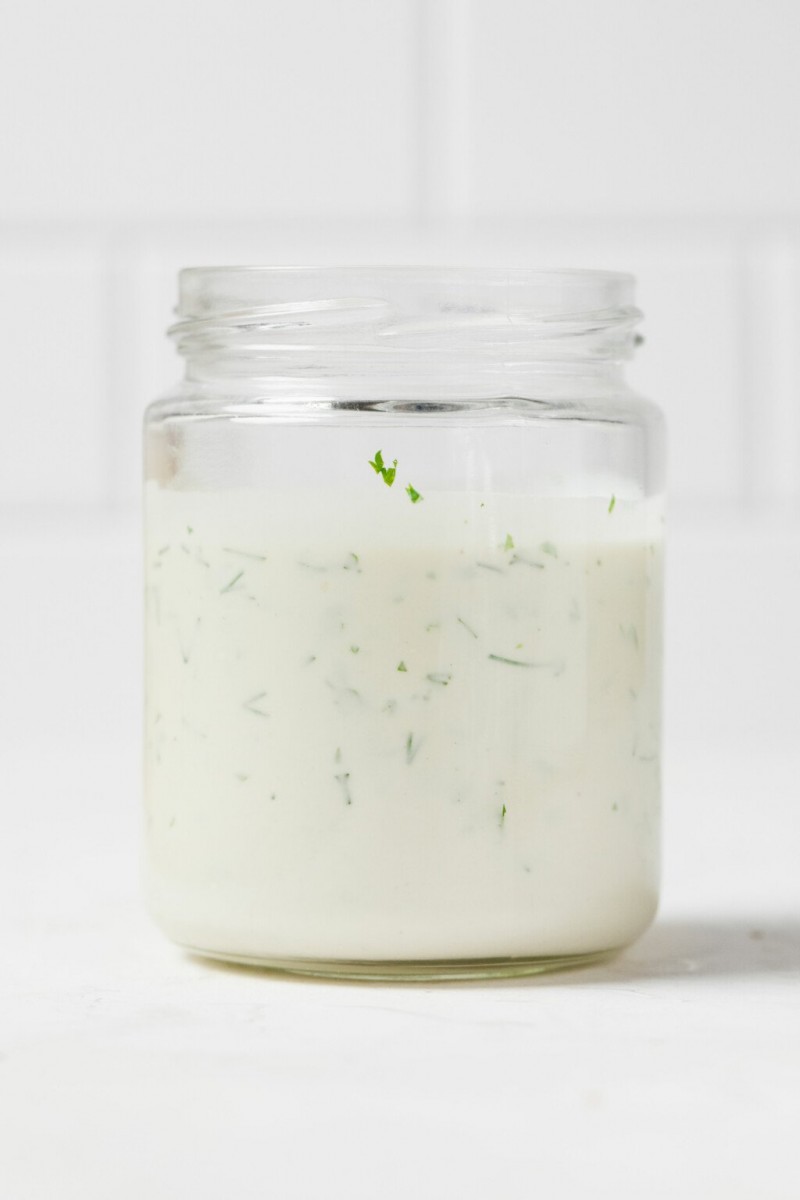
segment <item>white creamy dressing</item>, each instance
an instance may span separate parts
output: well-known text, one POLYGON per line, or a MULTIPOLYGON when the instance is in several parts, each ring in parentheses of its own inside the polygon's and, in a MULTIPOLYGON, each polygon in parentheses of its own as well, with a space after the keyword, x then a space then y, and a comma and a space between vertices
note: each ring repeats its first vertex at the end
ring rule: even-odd
POLYGON ((374 496, 257 490, 184 491, 148 484, 147 860, 150 901, 158 921, 179 943, 248 959, 419 960, 550 957, 597 952, 628 943, 651 921, 657 892, 661 638, 661 509, 656 503, 554 498, 485 494, 427 494, 417 503, 376 479, 374 496))

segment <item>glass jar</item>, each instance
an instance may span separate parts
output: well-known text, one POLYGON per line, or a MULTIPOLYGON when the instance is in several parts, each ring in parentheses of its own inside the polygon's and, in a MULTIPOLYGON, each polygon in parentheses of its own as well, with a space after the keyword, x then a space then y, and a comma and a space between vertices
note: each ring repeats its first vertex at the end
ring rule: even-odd
POLYGON ((654 918, 658 883, 664 438, 659 411, 628 390, 621 368, 635 341, 634 280, 611 273, 510 270, 213 268, 182 271, 178 323, 170 330, 187 362, 185 382, 149 408, 146 421, 146 872, 150 907, 168 936, 205 955, 302 973, 344 977, 428 979, 520 974, 593 960, 632 942, 654 918))

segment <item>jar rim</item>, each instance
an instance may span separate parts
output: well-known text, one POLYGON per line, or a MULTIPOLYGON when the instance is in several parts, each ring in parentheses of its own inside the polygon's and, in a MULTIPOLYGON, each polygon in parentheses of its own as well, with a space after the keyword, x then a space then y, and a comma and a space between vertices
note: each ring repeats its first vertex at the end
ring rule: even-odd
POLYGON ((241 266, 186 267, 179 274, 178 322, 170 329, 180 352, 191 358, 215 356, 231 351, 240 357, 268 357, 275 369, 287 361, 305 367, 321 355, 355 354, 383 362, 421 356, 476 355, 505 361, 628 358, 633 344, 632 331, 642 315, 633 304, 636 280, 631 274, 604 270, 390 265, 312 266, 241 266))
POLYGON ((417 284, 429 290, 434 284, 467 297, 471 291, 479 298, 484 291, 496 298, 504 288, 519 305, 533 305, 545 315, 605 309, 632 303, 636 281, 631 273, 597 269, 378 264, 330 266, 213 265, 184 267, 179 273, 179 301, 176 314, 188 319, 218 315, 238 299, 237 309, 297 299, 295 287, 303 287, 309 300, 316 296, 316 287, 336 291, 344 284, 350 289, 417 284))

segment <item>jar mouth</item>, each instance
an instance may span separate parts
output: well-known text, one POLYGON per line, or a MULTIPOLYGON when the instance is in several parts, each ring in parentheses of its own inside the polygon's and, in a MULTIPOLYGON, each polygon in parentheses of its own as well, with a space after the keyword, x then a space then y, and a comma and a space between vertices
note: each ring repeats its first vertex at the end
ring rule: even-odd
POLYGON ((640 312, 634 305, 634 276, 612 271, 385 266, 302 267, 214 266, 185 268, 179 275, 178 321, 169 331, 181 353, 190 358, 234 355, 269 363, 282 374, 321 359, 370 361, 378 370, 381 363, 419 358, 435 362, 454 354, 496 363, 623 359, 630 356, 640 312))

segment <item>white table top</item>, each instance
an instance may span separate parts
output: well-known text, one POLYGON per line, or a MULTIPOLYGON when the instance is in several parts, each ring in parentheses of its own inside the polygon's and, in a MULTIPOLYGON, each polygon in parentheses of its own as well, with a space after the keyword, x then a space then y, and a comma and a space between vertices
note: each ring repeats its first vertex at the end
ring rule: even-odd
POLYGON ((233 1197, 499 1197, 798 1198, 800 1187, 796 1142, 800 1107, 800 828, 795 809, 800 754, 778 749, 769 757, 743 749, 671 756, 666 885, 662 917, 641 943, 610 965, 496 985, 371 986, 308 982, 194 960, 166 942, 141 911, 137 885, 138 755, 135 743, 106 744, 101 754, 74 743, 37 755, 23 745, 8 755, 5 828, 0 847, 2 982, 0 986, 0 1196, 5 1200, 107 1200, 233 1197))

